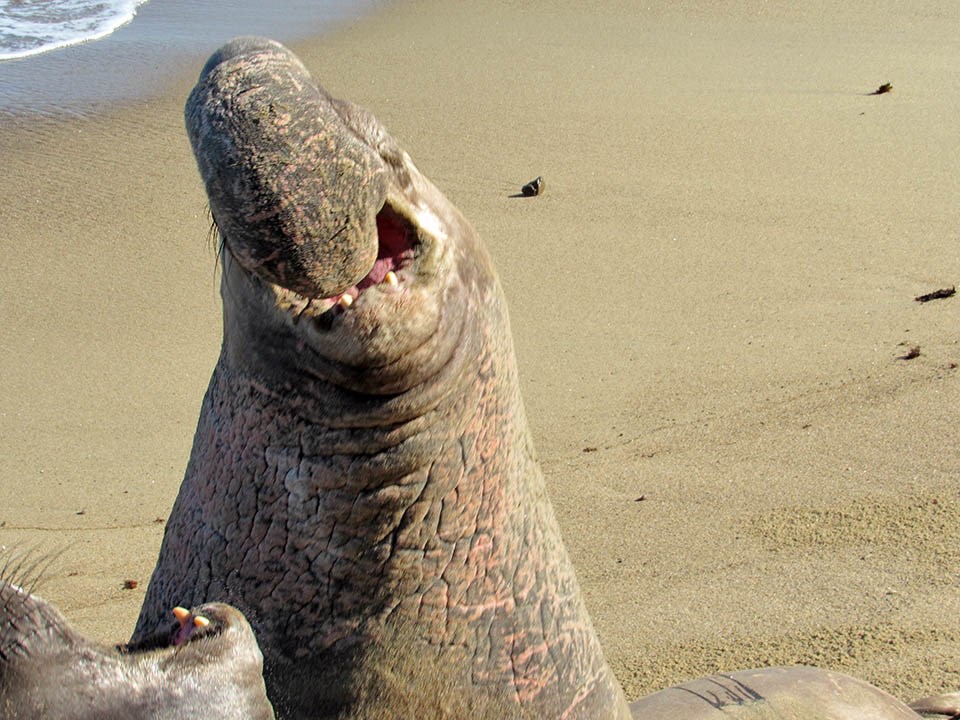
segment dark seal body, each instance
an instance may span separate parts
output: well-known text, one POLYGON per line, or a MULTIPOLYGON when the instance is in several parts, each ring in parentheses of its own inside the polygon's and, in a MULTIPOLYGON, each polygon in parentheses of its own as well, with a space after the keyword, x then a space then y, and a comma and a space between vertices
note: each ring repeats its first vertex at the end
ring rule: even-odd
MULTIPOLYGON (((471 226, 369 113, 328 95, 288 50, 266 39, 241 38, 220 49, 206 64, 186 106, 187 129, 222 243, 224 335, 221 354, 204 400, 189 462, 138 622, 135 640, 154 632, 172 603, 223 600, 239 607, 252 622, 264 653, 267 691, 281 718, 628 718, 632 713, 600 650, 545 490, 520 398, 507 310, 491 261, 471 226)), ((827 673, 773 669, 736 680, 758 690, 730 695, 709 678, 641 700, 632 707, 637 718, 778 717, 856 718, 864 684, 827 673)), ((879 719, 903 718, 904 706, 873 688, 879 719)))
POLYGON ((217 52, 207 64, 186 106, 187 127, 223 243, 224 335, 222 353, 204 401, 188 469, 170 518, 135 637, 152 632, 172 602, 229 601, 248 615, 264 652, 267 690, 281 717, 408 717, 411 706, 428 717, 627 718, 627 702, 603 658, 544 489, 520 400, 505 302, 490 260, 471 227, 368 112, 329 97, 290 52, 273 42, 241 38, 217 52))
POLYGON ((78 634, 50 604, 7 581, 0 581, 0 716, 5 720, 130 720, 135 717, 156 720, 269 720, 275 716, 266 697, 262 676, 262 658, 249 625, 236 609, 220 604, 207 604, 192 611, 208 619, 208 626, 175 638, 175 627, 168 627, 139 646, 109 647, 90 642, 78 634))

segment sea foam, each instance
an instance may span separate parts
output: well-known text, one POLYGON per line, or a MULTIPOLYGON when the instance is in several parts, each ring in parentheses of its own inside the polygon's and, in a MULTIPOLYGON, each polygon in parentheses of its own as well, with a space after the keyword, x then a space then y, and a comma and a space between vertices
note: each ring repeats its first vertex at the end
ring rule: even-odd
POLYGON ((0 61, 38 54, 58 48, 104 37, 132 20, 139 6, 147 0, 0 0, 0 61))

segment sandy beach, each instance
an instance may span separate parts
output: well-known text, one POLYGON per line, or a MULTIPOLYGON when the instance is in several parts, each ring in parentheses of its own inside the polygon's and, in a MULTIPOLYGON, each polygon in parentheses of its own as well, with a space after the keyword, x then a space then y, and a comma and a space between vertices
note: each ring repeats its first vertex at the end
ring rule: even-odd
MULTIPOLYGON (((697 675, 748 667, 805 662, 865 678, 903 699, 960 688, 960 369, 960 298, 917 303, 916 296, 960 282, 960 145, 957 141, 960 5, 867 3, 684 2, 665 8, 604 1, 587 13, 576 3, 450 3, 416 0, 386 6, 325 36, 291 45, 326 88, 371 110, 478 229, 493 255, 508 297, 524 395, 549 489, 608 660, 632 698, 697 675), (546 180, 546 194, 530 200, 509 197, 537 174, 546 180), (884 82, 894 91, 871 95, 884 82)), ((218 279, 203 191, 182 126, 182 105, 210 46, 189 73, 170 78, 154 96, 74 118, 0 114, 0 218, 5 256, 0 268, 0 546, 54 554, 37 592, 57 604, 79 629, 105 641, 124 641, 132 630, 186 462, 200 403, 221 343, 218 279)))

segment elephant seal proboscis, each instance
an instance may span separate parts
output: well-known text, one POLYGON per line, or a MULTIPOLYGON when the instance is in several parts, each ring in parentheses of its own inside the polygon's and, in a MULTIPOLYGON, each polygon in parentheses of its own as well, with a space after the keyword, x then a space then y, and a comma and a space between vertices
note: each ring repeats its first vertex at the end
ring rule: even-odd
POLYGON ((263 650, 267 691, 281 718, 526 717, 541 719, 612 718, 811 717, 848 720, 916 718, 904 704, 863 682, 824 670, 775 668, 702 679, 628 704, 601 651, 546 493, 520 397, 506 304, 490 258, 472 227, 369 112, 328 95, 290 51, 273 41, 242 37, 221 48, 208 60, 186 105, 186 125, 222 244, 224 344, 203 403, 190 459, 134 635, 151 634, 174 602, 222 599, 238 606, 252 622, 263 650))

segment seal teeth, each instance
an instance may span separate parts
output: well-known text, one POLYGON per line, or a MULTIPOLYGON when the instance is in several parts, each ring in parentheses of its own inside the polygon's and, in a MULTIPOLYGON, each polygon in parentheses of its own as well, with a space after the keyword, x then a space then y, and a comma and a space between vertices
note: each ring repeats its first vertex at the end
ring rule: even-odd
POLYGON ((204 628, 210 625, 210 620, 204 616, 199 615, 194 617, 193 624, 198 628, 204 628))
POLYGON ((399 283, 398 277, 395 272, 391 270, 387 272, 384 278, 384 282, 385 282, 392 287, 397 287, 399 283))
POLYGON ((182 625, 186 622, 190 615, 190 611, 182 607, 178 606, 173 608, 172 613, 180 623, 182 625))
POLYGON ((352 296, 348 294, 343 294, 337 302, 340 306, 344 308, 348 308, 352 305, 354 301, 352 296))

